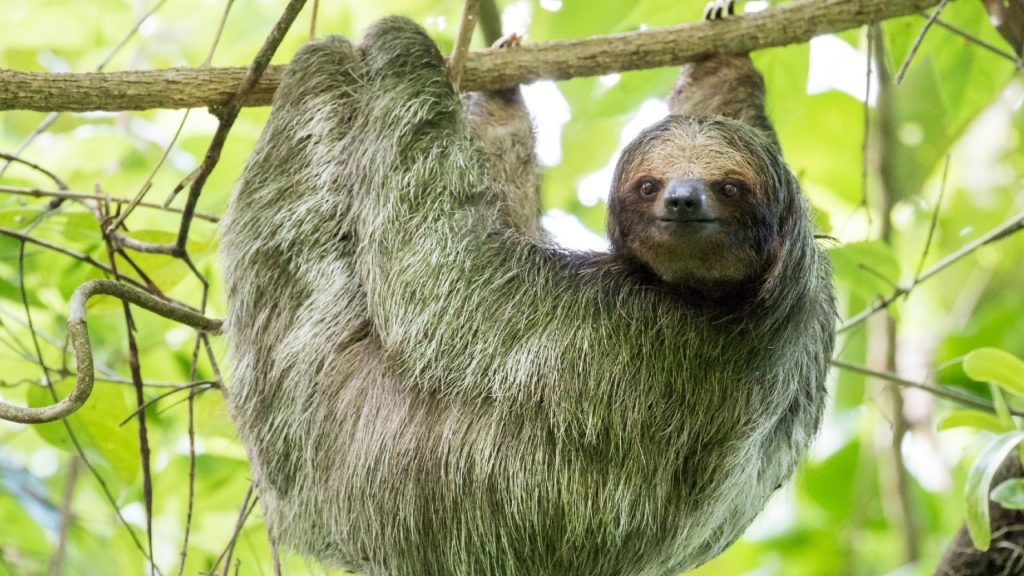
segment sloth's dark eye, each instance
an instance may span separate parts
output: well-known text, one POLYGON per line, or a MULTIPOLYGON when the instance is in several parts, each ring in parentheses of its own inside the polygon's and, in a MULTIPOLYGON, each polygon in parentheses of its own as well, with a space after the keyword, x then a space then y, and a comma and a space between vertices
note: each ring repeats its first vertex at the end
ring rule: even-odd
POLYGON ((733 198, 737 196, 746 189, 743 185, 733 182, 725 182, 720 189, 722 194, 726 197, 733 198))
POLYGON ((646 180, 641 183, 639 190, 642 196, 646 197, 650 197, 655 195, 658 191, 658 187, 657 183, 651 180, 646 180))

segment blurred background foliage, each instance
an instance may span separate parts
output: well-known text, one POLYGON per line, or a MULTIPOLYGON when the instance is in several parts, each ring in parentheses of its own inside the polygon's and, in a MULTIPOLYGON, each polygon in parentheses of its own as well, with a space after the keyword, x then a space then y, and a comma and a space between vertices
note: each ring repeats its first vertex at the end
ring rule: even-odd
MULTIPOLYGON (((865 108, 868 43, 865 28, 753 54, 769 88, 769 105, 789 162, 806 189, 822 233, 829 235, 843 319, 852 316, 951 253, 1024 209, 1022 80, 1013 61, 938 26, 929 32, 900 85, 890 88, 892 123, 878 127, 877 73, 865 108), (891 164, 889 181, 877 169, 879 154, 891 164), (885 221, 892 223, 888 243, 879 239, 885 221), (869 146, 865 147, 865 110, 870 110, 869 146)), ((784 488, 739 543, 694 575, 929 575, 963 518, 966 474, 989 434, 968 426, 938 433, 935 424, 956 406, 919 390, 906 389, 896 413, 887 384, 851 371, 834 371, 831 381, 833 404, 823 431, 794 481, 784 488), (892 451, 892 429, 907 431, 892 451)), ((97 298, 89 308, 98 382, 91 401, 65 423, 25 426, 0 422, 0 574, 148 574, 146 523, 135 393, 132 388, 124 316, 118 301, 97 298)), ((176 391, 181 384, 218 378, 203 354, 192 376, 193 331, 137 310, 136 335, 146 400, 171 392, 146 410, 153 476, 152 548, 161 574, 177 574, 187 518, 190 470, 194 464, 194 505, 183 573, 220 572, 250 483, 250 471, 219 391, 206 385, 176 391), (188 390, 194 391, 195 462, 189 457, 188 390)), ((979 249, 894 303, 892 337, 863 323, 842 334, 837 347, 843 361, 897 371, 905 378, 988 397, 989 387, 970 380, 960 363, 975 348, 996 347, 1024 356, 1023 234, 979 249), (872 346, 889 345, 895 367, 872 360, 872 346)), ((540 154, 547 167, 544 191, 545 223, 560 242, 574 246, 603 246, 604 196, 616 152, 634 133, 660 115, 677 70, 658 69, 530 86, 525 93, 537 120, 540 154)), ((226 0, 1 0, 0 68, 53 72, 94 70, 146 12, 160 4, 105 70, 201 66, 224 13, 226 0)), ((11 403, 41 405, 50 399, 36 355, 41 354, 60 393, 71 385, 64 327, 69 295, 82 281, 102 276, 95 268, 39 245, 22 243, 0 234, 0 397, 11 403)), ((175 133, 184 111, 155 110, 146 112, 63 114, 18 155, 57 174, 73 191, 131 198, 143 187, 175 133)), ((580 38, 697 20, 704 0, 500 0, 506 31, 525 33, 527 42, 580 38)), ((1 187, 56 189, 52 179, 17 162, 0 174, 0 229, 21 232, 107 262, 106 248, 92 212, 73 202, 51 211, 47 200, 5 193, 1 187)), ((382 15, 404 14, 423 24, 446 52, 453 43, 462 3, 427 0, 320 1, 316 33, 354 36, 382 15)), ((239 0, 232 8, 212 62, 216 66, 247 66, 284 7, 284 0, 239 0)), ((268 114, 266 107, 244 109, 199 202, 199 212, 218 216, 268 114)), ((158 203, 200 163, 217 120, 204 110, 193 110, 154 180, 146 200, 158 203)), ((166 294, 198 306, 203 287, 180 260, 140 253, 132 259, 166 294)), ((257 504, 231 550, 231 570, 243 574, 272 574, 271 554, 257 504)), ((216 255, 216 224, 197 219, 189 244, 195 266, 210 282, 208 315, 224 317, 224 302, 216 255)), ((1006 52, 1011 52, 976 0, 954 0, 941 19, 1006 52)), ((880 41, 890 74, 899 68, 926 19, 916 16, 884 22, 880 41)), ((138 208, 127 221, 130 237, 167 243, 178 229, 178 214, 138 208)), ((14 152, 47 114, 0 112, 0 152, 14 152)), ((283 65, 310 34, 310 1, 273 60, 283 65)), ((284 573, 325 573, 324 569, 283 551, 284 573)), ((223 361, 225 342, 214 337, 213 352, 223 361)), ((749 2, 748 11, 782 2, 749 2)))

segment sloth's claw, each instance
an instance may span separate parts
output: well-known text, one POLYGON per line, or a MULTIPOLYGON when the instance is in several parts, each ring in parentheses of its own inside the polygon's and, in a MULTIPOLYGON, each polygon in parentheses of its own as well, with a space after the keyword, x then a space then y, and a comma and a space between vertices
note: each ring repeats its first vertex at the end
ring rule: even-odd
POLYGON ((712 0, 705 5, 703 19, 708 21, 719 20, 735 15, 735 0, 712 0))
POLYGON ((505 48, 517 48, 522 44, 523 37, 517 33, 513 32, 502 36, 491 45, 492 48, 504 49, 505 48))

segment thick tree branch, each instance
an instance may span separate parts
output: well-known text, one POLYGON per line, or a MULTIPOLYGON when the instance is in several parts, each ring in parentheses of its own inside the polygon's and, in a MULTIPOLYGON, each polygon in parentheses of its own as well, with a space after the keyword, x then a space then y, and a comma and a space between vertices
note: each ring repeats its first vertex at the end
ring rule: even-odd
MULTIPOLYGON (((547 42, 500 50, 488 49, 469 54, 465 64, 461 87, 468 91, 500 89, 543 78, 562 79, 682 64, 712 53, 743 53, 758 49, 804 42, 817 35, 836 32, 890 18, 914 14, 937 4, 939 0, 801 0, 772 9, 715 22, 698 22, 660 29, 593 37, 579 40, 547 42)), ((44 111, 109 111, 222 106, 233 96, 247 71, 243 68, 216 68, 208 69, 173 69, 104 73, 63 74, 37 73, 0 70, 0 110, 21 109, 44 111)), ((244 102, 245 106, 268 105, 281 77, 282 66, 270 67, 244 102)))

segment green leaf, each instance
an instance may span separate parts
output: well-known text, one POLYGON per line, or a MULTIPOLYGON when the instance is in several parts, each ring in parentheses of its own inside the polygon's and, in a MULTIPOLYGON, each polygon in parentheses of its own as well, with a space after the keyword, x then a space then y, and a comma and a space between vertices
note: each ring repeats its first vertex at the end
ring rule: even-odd
POLYGON ((998 468, 1015 446, 1024 440, 1024 432, 1014 431, 1000 436, 987 447, 975 462, 969 474, 965 488, 966 506, 966 522, 972 541, 977 549, 983 551, 988 550, 991 542, 991 531, 989 507, 989 497, 991 482, 998 468))
POLYGON ((891 246, 878 241, 847 243, 829 251, 836 281, 869 303, 892 293, 900 276, 900 266, 891 246))
MULTIPOLYGON (((896 134, 890 154, 898 188, 896 192, 902 199, 918 193, 938 164, 974 118, 999 95, 1013 74, 1013 69, 989 51, 965 49, 965 43, 954 41, 943 31, 935 30, 920 47, 902 83, 892 91, 896 134), (940 40, 944 35, 948 40, 940 40)), ((920 31, 921 22, 919 16, 887 20, 883 27, 886 32, 891 70, 898 69, 920 31)), ((942 18, 973 31, 980 30, 986 19, 980 2, 951 2, 942 18)))
MULTIPOLYGON (((148 278, 163 290, 169 290, 183 281, 194 277, 186 264, 180 260, 163 254, 139 253, 131 253, 132 259, 137 266, 142 269, 148 278)), ((128 236, 132 239, 153 244, 173 244, 176 239, 176 233, 158 230, 141 229, 132 231, 128 236)), ((190 256, 196 263, 204 257, 216 251, 216 235, 211 235, 201 240, 188 240, 187 247, 190 256)), ((128 263, 119 258, 118 267, 122 270, 132 270, 128 263)))
MULTIPOLYGON (((824 198, 839 200, 851 206, 857 206, 863 193, 861 181, 862 151, 863 143, 861 130, 851 130, 851 125, 862 121, 863 103, 844 93, 832 90, 821 94, 800 97, 800 113, 795 115, 786 114, 778 107, 786 105, 780 102, 772 111, 772 119, 776 121, 785 156, 790 166, 814 201, 819 202, 824 198), (828 147, 820 145, 824 141, 829 143, 828 147)), ((789 91, 782 86, 768 86, 769 99, 776 101, 774 94, 784 97, 789 91)))
MULTIPOLYGON (((90 397, 80 409, 66 419, 84 450, 91 456, 99 456, 104 464, 126 483, 134 482, 139 469, 139 455, 137 425, 134 421, 120 427, 120 422, 134 411, 125 396, 130 387, 97 382, 90 397)), ((48 443, 59 449, 72 453, 76 451, 68 435, 64 422, 59 421, 33 426, 32 430, 48 443)), ((54 402, 48 389, 34 386, 29 393, 29 405, 33 407, 47 406, 54 402)), ((75 383, 73 378, 67 378, 53 384, 58 398, 63 398, 70 392, 75 383)))
POLYGON ((1007 432, 1013 429, 994 415, 989 413, 977 410, 958 410, 947 415, 937 424, 937 430, 942 431, 960 427, 967 427, 999 433, 1007 432))
POLYGON ((1008 393, 1024 398, 1024 361, 1012 354, 1003 350, 994 348, 982 348, 973 351, 966 356, 963 363, 964 370, 970 378, 978 381, 996 384, 1008 393))
POLYGON ((756 66, 763 76, 768 87, 766 93, 766 105, 769 116, 777 131, 784 130, 802 118, 808 99, 806 89, 808 77, 810 50, 810 44, 804 43, 784 47, 758 51, 750 55, 756 66))
POLYGON ((1024 479, 1018 478, 1014 478, 1005 481, 998 486, 992 491, 991 496, 992 500, 1000 504, 1003 508, 1017 510, 1024 510, 1024 479))

